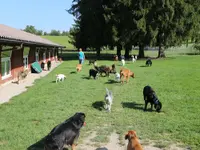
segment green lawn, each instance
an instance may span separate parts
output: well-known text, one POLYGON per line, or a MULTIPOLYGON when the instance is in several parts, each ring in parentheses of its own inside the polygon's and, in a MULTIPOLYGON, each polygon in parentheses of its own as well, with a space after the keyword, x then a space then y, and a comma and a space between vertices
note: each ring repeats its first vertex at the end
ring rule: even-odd
POLYGON ((70 40, 68 36, 41 36, 44 38, 56 43, 62 45, 62 46, 66 46, 66 49, 72 50, 75 49, 74 46, 69 43, 69 39, 70 40))
MULTIPOLYGON (((200 95, 199 91, 200 87, 200 62, 199 64, 200 56, 179 56, 163 59, 153 60, 153 67, 141 67, 145 62, 143 59, 135 63, 127 62, 126 67, 131 69, 135 74, 135 78, 130 80, 128 84, 113 83, 109 82, 115 78, 112 74, 110 78, 101 76, 98 80, 88 79, 88 70, 93 67, 88 65, 88 61, 85 62, 82 72, 78 73, 73 73, 78 60, 63 61, 65 62, 45 77, 36 81, 34 86, 30 87, 27 92, 15 97, 8 103, 0 105, 0 150, 21 150, 25 149, 36 142, 49 133, 52 128, 66 119, 75 113, 81 111, 86 113, 86 125, 81 131, 79 142, 82 142, 83 138, 88 136, 92 131, 96 131, 98 135, 93 140, 97 142, 106 142, 109 135, 113 132, 117 132, 120 136, 121 143, 124 144, 124 134, 127 130, 132 129, 136 130, 139 137, 144 141, 152 140, 160 147, 168 147, 166 146, 173 143, 185 146, 191 146, 193 150, 199 149, 200 145, 200 95), (163 106, 162 113, 143 111, 144 103, 142 93, 144 85, 151 85, 155 90, 163 106), (107 113, 102 107, 106 87, 112 91, 114 95, 114 101, 111 113, 107 113), (66 74, 67 78, 64 82, 56 84, 54 81, 56 73, 62 73, 66 74)), ((102 60, 97 62, 99 65, 103 64, 110 65, 114 62, 102 60)), ((117 72, 121 68, 117 62, 117 72)))

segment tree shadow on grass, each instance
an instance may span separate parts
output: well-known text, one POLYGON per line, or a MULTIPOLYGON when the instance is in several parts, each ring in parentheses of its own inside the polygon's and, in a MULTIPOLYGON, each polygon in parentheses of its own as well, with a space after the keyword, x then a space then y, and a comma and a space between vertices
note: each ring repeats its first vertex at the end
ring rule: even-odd
POLYGON ((117 80, 110 79, 106 82, 104 83, 106 84, 110 84, 121 83, 116 81, 117 80))
POLYGON ((96 110, 102 111, 104 108, 104 102, 102 101, 97 101, 92 104, 93 108, 98 109, 96 110))
POLYGON ((42 139, 33 144, 26 149, 28 150, 44 150, 44 143, 45 137, 42 138, 42 139))

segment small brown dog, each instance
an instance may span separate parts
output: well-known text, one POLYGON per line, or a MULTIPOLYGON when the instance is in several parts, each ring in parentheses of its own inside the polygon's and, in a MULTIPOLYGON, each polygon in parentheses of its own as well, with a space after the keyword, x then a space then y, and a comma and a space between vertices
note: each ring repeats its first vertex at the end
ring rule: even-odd
POLYGON ((114 61, 118 61, 118 56, 116 55, 114 55, 114 61))
POLYGON ((129 140, 127 147, 127 150, 143 150, 143 149, 140 143, 139 144, 139 140, 136 134, 136 131, 132 130, 128 131, 128 132, 125 136, 125 140, 129 139, 127 140, 129 140))
POLYGON ((82 64, 77 64, 76 68, 77 72, 80 72, 82 69, 82 64))
POLYGON ((120 71, 120 78, 121 82, 123 83, 126 78, 126 82, 128 82, 130 77, 134 78, 134 73, 130 70, 125 68, 121 68, 120 71), (122 76, 124 78, 121 80, 122 76))

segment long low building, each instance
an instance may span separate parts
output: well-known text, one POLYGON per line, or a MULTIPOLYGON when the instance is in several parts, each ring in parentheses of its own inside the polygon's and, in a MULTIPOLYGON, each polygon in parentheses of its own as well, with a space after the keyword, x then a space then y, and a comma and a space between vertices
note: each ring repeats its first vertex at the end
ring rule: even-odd
POLYGON ((18 76, 19 72, 26 70, 26 69, 31 70, 31 64, 37 61, 40 65, 43 61, 45 64, 48 60, 52 61, 56 61, 58 54, 59 49, 65 48, 64 47, 64 46, 54 43, 53 42, 36 35, 28 33, 24 31, 20 30, 1 24, 0 25, 0 71, 1 69, 0 76, 0 85, 13 80, 18 76))

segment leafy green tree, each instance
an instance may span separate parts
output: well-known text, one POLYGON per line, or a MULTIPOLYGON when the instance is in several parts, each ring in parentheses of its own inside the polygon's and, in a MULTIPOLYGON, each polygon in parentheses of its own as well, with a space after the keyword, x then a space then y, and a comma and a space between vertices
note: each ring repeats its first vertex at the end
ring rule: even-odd
POLYGON ((27 25, 24 30, 25 31, 29 33, 36 34, 37 32, 37 31, 33 25, 27 25))
POLYGON ((36 35, 41 35, 39 36, 43 35, 43 31, 41 30, 37 30, 36 33, 36 35))
POLYGON ((51 30, 51 33, 50 31, 49 35, 54 36, 60 36, 61 34, 59 30, 53 30, 55 29, 51 30))

